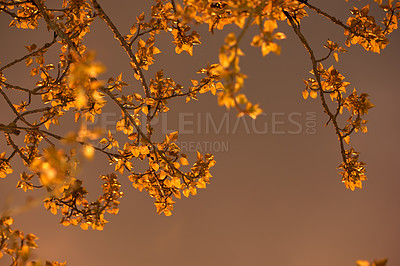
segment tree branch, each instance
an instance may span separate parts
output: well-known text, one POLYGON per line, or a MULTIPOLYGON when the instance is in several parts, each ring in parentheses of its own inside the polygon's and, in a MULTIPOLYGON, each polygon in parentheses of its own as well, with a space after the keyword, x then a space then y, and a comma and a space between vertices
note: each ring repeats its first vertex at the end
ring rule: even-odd
POLYGON ((340 129, 337 122, 336 116, 331 112, 329 107, 326 102, 323 89, 322 90, 321 78, 320 74, 318 70, 318 62, 315 57, 314 53, 308 42, 302 33, 299 26, 295 22, 292 16, 287 11, 283 11, 287 17, 295 33, 298 37, 301 42, 304 46, 309 54, 312 62, 313 69, 313 73, 317 81, 318 85, 318 89, 320 97, 321 102, 324 110, 328 115, 333 124, 337 136, 338 136, 343 163, 347 164, 346 155, 343 141, 343 137, 341 134, 340 129))
POLYGON ((114 34, 116 38, 124 49, 128 55, 130 59, 133 64, 135 72, 139 76, 141 83, 146 95, 146 97, 150 98, 150 91, 147 84, 143 73, 137 60, 135 56, 130 48, 130 46, 123 37, 111 20, 96 0, 91 0, 92 3, 94 7, 98 13, 100 17, 108 26, 114 34))

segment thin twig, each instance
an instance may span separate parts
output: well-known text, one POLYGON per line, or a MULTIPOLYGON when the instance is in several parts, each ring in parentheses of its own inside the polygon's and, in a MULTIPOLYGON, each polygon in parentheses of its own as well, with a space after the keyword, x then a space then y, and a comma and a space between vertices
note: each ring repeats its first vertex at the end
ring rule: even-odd
POLYGON ((145 77, 135 56, 130 48, 130 46, 123 37, 119 31, 111 20, 96 0, 91 0, 92 3, 94 7, 98 13, 100 17, 109 27, 114 34, 117 39, 128 55, 130 59, 133 64, 134 68, 136 74, 139 75, 140 80, 145 92, 147 98, 151 97, 150 96, 150 91, 145 80, 145 77))
POLYGON ((8 68, 28 58, 32 56, 34 56, 44 51, 50 47, 55 43, 56 43, 56 37, 55 35, 53 39, 51 42, 47 43, 44 44, 41 48, 26 55, 20 58, 15 60, 4 66, 0 68, 0 72, 4 71, 3 70, 8 68))
POLYGON ((329 107, 326 102, 322 87, 321 78, 320 74, 318 70, 318 63, 316 59, 313 51, 308 42, 297 25, 292 17, 287 11, 283 11, 286 16, 290 22, 291 26, 301 42, 304 46, 309 54, 312 62, 313 68, 313 73, 316 79, 318 84, 318 88, 320 97, 325 113, 327 113, 331 120, 335 129, 336 134, 339 140, 341 153, 343 162, 347 165, 346 155, 343 141, 343 137, 341 134, 335 115, 332 114, 329 107))

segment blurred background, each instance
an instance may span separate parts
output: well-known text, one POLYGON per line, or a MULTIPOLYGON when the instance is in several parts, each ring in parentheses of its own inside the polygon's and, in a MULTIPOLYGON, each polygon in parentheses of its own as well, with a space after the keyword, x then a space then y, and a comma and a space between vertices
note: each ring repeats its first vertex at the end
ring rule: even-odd
MULTIPOLYGON (((251 29, 242 42, 241 48, 245 54, 241 59, 242 71, 248 75, 243 92, 253 102, 259 103, 264 112, 255 121, 248 117, 237 119, 235 109, 228 112, 217 104, 217 98, 211 94, 201 95, 198 100, 186 104, 183 98, 171 101, 169 113, 160 119, 156 126, 160 135, 180 129, 179 142, 193 162, 196 148, 203 153, 214 153, 217 164, 212 168, 213 182, 195 196, 177 201, 172 217, 157 214, 151 197, 133 188, 126 175, 118 177, 125 195, 121 200, 119 215, 107 215, 109 222, 101 232, 59 225, 60 216, 55 216, 41 206, 29 209, 15 216, 15 228, 37 235, 39 248, 33 256, 51 260, 66 261, 71 265, 285 265, 329 266, 354 265, 357 259, 389 258, 388 266, 400 265, 400 217, 398 205, 400 200, 400 181, 397 169, 400 126, 398 112, 399 91, 400 33, 396 31, 390 35, 390 44, 380 55, 367 52, 357 45, 348 48, 348 53, 339 55, 339 64, 332 60, 323 64, 328 68, 332 63, 351 84, 347 91, 367 92, 375 106, 367 117, 368 134, 359 133, 352 135, 351 143, 360 153, 360 160, 367 163, 367 179, 363 189, 352 192, 343 185, 337 167, 341 160, 338 142, 331 125, 324 127, 327 118, 318 99, 303 99, 301 92, 304 88, 303 79, 310 77, 311 64, 308 54, 286 22, 280 22, 278 30, 286 33, 287 39, 278 42, 282 47, 282 54, 263 57, 259 48, 251 47, 250 42, 257 29, 251 29)), ((237 27, 228 27, 211 35, 206 25, 194 27, 201 35, 202 45, 196 46, 192 58, 185 53, 175 54, 171 35, 161 34, 155 45, 163 52, 155 56, 156 62, 145 74, 148 80, 159 70, 186 88, 191 85, 190 80, 202 78, 196 71, 210 63, 218 63, 218 50, 227 34, 232 31, 237 32, 237 27)), ((97 52, 97 59, 107 67, 103 79, 123 73, 123 80, 130 84, 129 89, 142 90, 132 74, 127 57, 103 21, 96 19, 86 37, 86 47, 97 52)), ((27 53, 24 45, 35 43, 39 46, 53 38, 42 22, 37 31, 8 28, 10 17, 2 14, 0 18, 0 60, 3 65, 27 53)), ((319 58, 328 54, 323 45, 328 38, 344 47, 343 30, 309 10, 309 16, 302 21, 302 30, 319 58)), ((143 11, 148 15, 152 1, 98 1, 124 35, 143 11)), ((16 206, 39 194, 14 189, 24 166, 13 160, 14 173, 0 180, 0 208, 16 206)), ((102 189, 98 175, 113 172, 114 168, 109 166, 105 156, 97 154, 94 161, 83 161, 77 178, 82 179, 94 200, 102 189)), ((315 5, 344 21, 350 16, 349 9, 354 5, 360 7, 374 1, 318 1, 315 5)), ((22 65, 3 72, 10 83, 28 87, 33 85, 26 68, 22 65)), ((100 118, 88 127, 104 127, 112 129, 120 114, 116 108, 107 107, 100 118)), ((62 134, 78 128, 70 114, 61 119, 59 127, 52 125, 50 129, 62 134)), ((0 123, 8 124, 12 113, 8 110, 4 98, 0 98, 0 123)), ((0 152, 9 150, 2 135, 0 139, 0 152)), ((381 19, 382 13, 373 8, 372 13, 381 19)), ((19 95, 12 95, 13 101, 20 103, 19 95)), ((2 259, 0 265, 8 265, 8 261, 2 259)), ((53 55, 57 57, 58 49, 53 49, 53 55)))

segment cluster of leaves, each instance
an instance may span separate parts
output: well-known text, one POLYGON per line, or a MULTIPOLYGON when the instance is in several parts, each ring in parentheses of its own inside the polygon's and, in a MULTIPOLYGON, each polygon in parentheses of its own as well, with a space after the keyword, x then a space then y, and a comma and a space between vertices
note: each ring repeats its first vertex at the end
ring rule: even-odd
MULTIPOLYGON (((329 50, 328 55, 322 58, 317 59, 314 52, 301 30, 299 20, 295 14, 291 14, 287 11, 284 11, 292 28, 310 55, 313 67, 311 73, 315 77, 304 80, 306 87, 303 93, 303 99, 320 97, 324 111, 329 117, 327 124, 332 122, 334 129, 339 141, 342 161, 338 168, 341 169, 342 181, 348 189, 362 188, 362 181, 366 180, 365 171, 365 163, 358 161, 359 153, 355 151, 353 147, 347 148, 344 145, 349 145, 351 134, 360 130, 365 133, 367 130, 366 124, 367 120, 361 119, 374 105, 370 102, 366 93, 357 94, 356 89, 354 89, 352 94, 346 96, 346 88, 350 83, 344 81, 344 76, 339 73, 339 71, 332 66, 328 69, 324 68, 321 62, 328 60, 332 54, 337 62, 339 61, 338 53, 346 52, 346 49, 342 48, 336 43, 328 40, 324 47, 329 50), (339 116, 345 106, 350 114, 344 127, 339 125, 339 116), (336 105, 332 107, 327 103, 326 98, 327 94, 336 105)), ((386 17, 382 22, 382 27, 376 24, 374 17, 368 15, 369 9, 369 5, 364 7, 359 11, 356 7, 351 13, 355 16, 349 18, 346 25, 339 20, 305 1, 302 1, 306 6, 329 19, 336 24, 344 28, 344 34, 348 36, 345 45, 358 44, 368 51, 379 53, 388 43, 387 35, 397 28, 397 21, 400 17, 400 1, 393 5, 393 1, 388 1, 388 5, 382 5, 382 1, 377 1, 382 9, 386 12, 386 17)))
POLYGON ((356 262, 357 266, 386 266, 388 259, 386 258, 383 259, 375 260, 371 263, 369 261, 363 260, 359 260, 356 262))
POLYGON ((369 14, 369 5, 360 9, 354 8, 346 24, 305 1, 287 0, 229 0, 223 1, 201 0, 183 0, 182 4, 171 0, 155 0, 148 20, 142 12, 125 35, 120 31, 96 0, 63 0, 58 8, 50 8, 45 0, 0 0, 0 13, 11 17, 10 27, 36 30, 42 18, 51 34, 51 40, 41 46, 26 44, 27 54, 5 65, 0 65, 0 93, 15 116, 5 124, 0 124, 0 128, 11 151, 7 156, 5 152, 0 154, 0 179, 12 173, 11 159, 19 156, 31 173, 23 172, 16 187, 25 191, 40 189, 46 191, 45 208, 56 215, 60 209, 62 225, 80 225, 82 229, 102 229, 106 222, 105 213, 118 214, 119 198, 123 196, 116 174, 127 172, 133 187, 141 191, 145 189, 154 200, 157 212, 170 216, 175 198, 197 194, 197 189, 206 188, 211 178, 210 168, 216 164, 212 154, 199 154, 189 167, 190 158, 182 152, 177 144, 178 132, 159 137, 150 123, 162 113, 168 112, 170 99, 183 98, 187 102, 198 99, 198 94, 210 92, 218 97, 218 104, 237 109, 239 116, 246 115, 255 118, 262 112, 258 105, 251 103, 242 92, 246 75, 241 71, 239 58, 245 53, 239 48, 244 36, 253 25, 259 31, 252 37, 251 46, 260 47, 263 57, 271 53, 279 55, 282 51, 277 42, 285 38, 285 34, 277 31, 279 21, 287 21, 311 57, 313 77, 305 80, 306 88, 303 92, 303 97, 320 98, 322 106, 334 128, 339 140, 342 159, 342 180, 348 189, 361 188, 361 181, 366 180, 364 163, 358 161, 358 154, 352 147, 348 148, 351 134, 358 131, 367 132, 366 121, 362 118, 373 106, 365 93, 347 95, 346 88, 349 84, 334 66, 325 69, 322 62, 333 56, 338 62, 338 54, 346 51, 337 44, 328 40, 325 46, 330 53, 319 60, 300 29, 301 20, 307 17, 307 11, 316 12, 344 29, 347 45, 358 44, 367 50, 379 53, 388 43, 387 35, 396 29, 400 13, 400 3, 389 0, 385 3, 375 0, 386 14, 381 26, 369 14), (239 33, 229 32, 219 52, 219 63, 208 65, 197 72, 205 77, 191 81, 192 85, 186 89, 159 70, 153 79, 147 80, 146 71, 155 63, 155 56, 161 52, 156 46, 158 35, 163 32, 170 34, 176 53, 193 54, 195 46, 201 44, 199 33, 191 28, 199 24, 207 24, 211 34, 233 23, 240 28, 239 33), (130 85, 123 81, 122 74, 104 81, 96 79, 106 68, 95 60, 95 55, 84 44, 84 37, 90 30, 90 25, 97 18, 106 24, 126 54, 137 84, 130 85), (87 199, 88 192, 77 175, 80 154, 91 160, 95 153, 104 154, 116 173, 101 175, 103 193, 93 202, 87 199), (107 104, 121 111, 121 117, 116 124, 117 134, 87 129, 86 122, 95 120, 107 104), (31 76, 38 80, 32 88, 25 88, 8 82, 4 73, 20 62, 25 62, 31 76), (58 135, 49 130, 60 123, 62 117, 69 112, 75 113, 75 122, 82 122, 79 131, 58 135), (350 114, 344 127, 339 125, 339 117, 345 107, 350 114), (49 63, 47 53, 50 49, 59 50, 58 58, 49 63), (18 93, 27 99, 15 104, 8 96, 18 93), (60 143, 70 145, 67 152, 60 148, 60 143), (328 94, 333 103, 325 101, 328 94), (163 141, 155 141, 156 136, 163 141))
POLYGON ((62 184, 60 195, 47 198, 44 201, 45 208, 49 210, 55 215, 57 214, 57 210, 60 209, 63 216, 61 222, 64 226, 81 224, 80 225, 82 229, 87 230, 90 226, 94 229, 99 230, 103 230, 104 225, 108 222, 104 217, 105 213, 117 214, 119 210, 118 208, 119 200, 123 195, 119 190, 121 186, 115 174, 99 176, 105 182, 102 186, 103 192, 95 202, 90 203, 85 199, 85 195, 89 192, 82 186, 82 181, 78 180, 74 178, 66 184, 62 184))
MULTIPOLYGON (((152 138, 154 131, 149 124, 160 112, 168 112, 168 100, 175 97, 186 97, 186 101, 197 98, 197 93, 213 92, 222 88, 215 65, 209 66, 198 72, 208 75, 199 81, 193 80, 193 85, 187 92, 170 78, 164 78, 162 69, 157 73, 156 78, 147 83, 143 73, 154 61, 154 56, 161 51, 155 45, 155 35, 161 29, 172 32, 177 46, 191 53, 187 45, 199 44, 196 32, 187 34, 190 28, 179 24, 174 15, 172 4, 163 5, 161 0, 152 8, 153 18, 148 22, 144 22, 144 15, 139 16, 130 30, 130 34, 122 36, 96 1, 92 1, 93 9, 87 1, 64 1, 60 9, 47 8, 43 1, 23 2, 6 1, 2 10, 23 10, 29 6, 37 16, 30 16, 28 25, 37 25, 37 19, 44 18, 49 28, 55 32, 53 40, 39 48, 34 44, 26 46, 29 54, 1 68, 1 93, 6 100, 16 117, 8 126, 2 124, 1 129, 6 135, 7 144, 13 148, 13 152, 7 158, 4 152, 1 157, 2 178, 12 173, 10 161, 17 154, 34 174, 28 174, 24 171, 17 186, 25 191, 45 188, 49 196, 44 200, 45 207, 55 214, 59 208, 63 216, 60 222, 65 225, 80 225, 84 230, 91 226, 95 229, 101 230, 106 221, 103 216, 105 212, 118 213, 118 198, 122 196, 115 174, 100 176, 106 182, 103 186, 104 194, 96 201, 91 203, 85 198, 88 193, 82 185, 82 181, 76 178, 76 169, 79 162, 76 152, 81 152, 89 159, 93 157, 95 151, 105 154, 118 172, 128 171, 134 187, 141 190, 146 189, 155 200, 157 212, 171 215, 173 196, 180 198, 181 192, 187 197, 196 194, 196 188, 205 188, 211 176, 209 170, 215 163, 212 155, 198 153, 197 160, 187 172, 180 170, 180 166, 189 165, 188 156, 180 152, 176 142, 178 133, 169 134, 162 143, 153 142, 152 138), (90 24, 96 16, 102 18, 108 25, 126 50, 135 76, 143 86, 143 94, 122 89, 129 85, 122 80, 122 74, 115 78, 109 78, 106 86, 95 78, 104 71, 104 67, 94 60, 94 54, 90 52, 84 53, 83 38, 88 31, 90 24), (90 131, 85 127, 86 121, 93 121, 107 103, 106 96, 121 110, 122 118, 116 124, 116 130, 127 136, 128 141, 124 143, 110 133, 99 141, 100 147, 89 142, 99 137, 99 133, 90 131), (34 89, 30 89, 8 83, 2 72, 23 60, 29 68, 31 76, 41 76, 34 89), (82 119, 82 126, 78 133, 70 133, 60 136, 48 131, 52 124, 58 125, 61 117, 68 111, 75 112, 75 121, 82 119), (61 46, 57 71, 53 64, 45 64, 45 55, 48 50, 57 45, 61 46), (17 91, 27 94, 29 100, 16 104, 11 102, 6 89, 17 91), (145 161, 149 168, 141 173, 134 169, 134 160, 145 161), (54 140, 72 145, 68 155, 55 144, 54 140), (34 96, 40 97, 45 107, 36 109, 31 103, 34 96), (139 117, 144 115, 147 119, 146 127, 142 128, 139 117), (23 133, 23 146, 18 143, 21 130, 23 133), (151 35, 146 41, 138 37, 145 34, 151 35), (133 42, 137 42, 137 51, 133 52, 133 42), (52 148, 44 148, 43 140, 52 148), (118 151, 111 152, 112 147, 118 151)), ((9 25, 14 26, 28 19, 12 16, 14 22, 9 25)))
MULTIPOLYGON (((353 148, 345 149, 344 144, 350 144, 350 135, 360 130, 365 133, 367 132, 366 120, 361 118, 363 115, 368 114, 368 110, 375 106, 368 100, 368 94, 364 93, 358 95, 355 88, 352 94, 346 96, 346 89, 351 83, 344 81, 345 77, 339 73, 339 71, 332 66, 328 69, 324 69, 323 65, 320 63, 316 71, 318 80, 315 78, 311 78, 304 80, 306 87, 303 93, 304 99, 317 97, 320 91, 324 106, 324 109, 329 111, 330 118, 326 125, 331 121, 334 126, 340 142, 343 161, 339 168, 344 170, 340 173, 342 176, 342 181, 346 187, 352 190, 356 188, 362 188, 362 181, 366 180, 364 162, 358 162, 358 153, 353 148), (345 126, 339 126, 338 117, 342 112, 344 107, 348 109, 349 115, 345 126), (324 95, 329 94, 331 101, 336 103, 336 110, 331 112, 328 105, 325 101, 324 95)), ((329 41, 327 47, 337 47, 337 45, 329 41)), ((344 51, 343 49, 335 48, 335 49, 344 51)))
POLYGON ((227 35, 225 39, 225 44, 220 48, 219 57, 219 76, 225 81, 222 89, 218 94, 218 103, 228 108, 235 107, 238 112, 238 116, 247 115, 255 119, 262 111, 257 104, 251 103, 244 94, 239 92, 244 86, 244 81, 247 76, 241 72, 239 64, 239 57, 245 55, 239 47, 241 40, 251 25, 257 25, 260 33, 253 37, 252 45, 261 47, 262 53, 264 56, 272 52, 279 55, 281 50, 279 45, 273 41, 285 39, 285 35, 280 32, 273 33, 277 26, 277 20, 285 20, 286 18, 282 9, 295 10, 299 17, 306 15, 305 11, 299 8, 302 4, 297 1, 206 1, 198 0, 196 1, 184 1, 183 6, 177 4, 175 16, 179 18, 182 23, 187 23, 191 22, 208 24, 211 32, 214 33, 215 28, 221 30, 227 25, 234 24, 241 28, 241 32, 237 35, 232 32, 227 35))
MULTIPOLYGON (((386 36, 398 27, 398 18, 394 14, 400 10, 400 6, 399 1, 395 6, 391 5, 393 1, 388 1, 387 5, 379 5, 386 13, 386 18, 383 20, 384 28, 377 25, 373 16, 369 16, 369 5, 365 6, 360 10, 355 8, 351 11, 354 17, 350 17, 347 22, 348 27, 345 31, 345 35, 349 35, 346 41, 346 45, 354 44, 358 43, 366 50, 380 53, 380 50, 384 49, 389 42, 386 36)), ((382 1, 379 1, 382 4, 382 1)))
POLYGON ((11 265, 32 265, 39 266, 43 265, 50 266, 62 266, 67 264, 54 261, 46 261, 44 262, 39 260, 31 262, 29 260, 32 250, 38 247, 35 242, 38 238, 33 234, 28 234, 24 235, 22 231, 16 229, 12 229, 11 227, 14 221, 11 217, 7 216, 0 217, 0 259, 6 254, 12 258, 12 262, 11 265))
POLYGON ((181 198, 181 190, 186 197, 197 194, 197 188, 205 188, 211 177, 209 170, 215 163, 212 155, 208 154, 203 157, 198 151, 197 156, 197 161, 193 165, 190 172, 184 173, 179 168, 188 164, 187 155, 180 152, 178 145, 175 142, 178 136, 178 132, 174 132, 165 137, 164 142, 157 144, 157 149, 165 152, 161 154, 153 149, 149 150, 146 145, 138 148, 130 146, 128 148, 139 157, 148 158, 150 167, 146 172, 138 174, 131 171, 130 166, 126 166, 130 172, 129 179, 133 182, 133 186, 141 191, 145 188, 151 197, 156 199, 155 205, 158 213, 164 212, 167 216, 171 215, 174 202, 171 197, 172 195, 179 199, 181 198))

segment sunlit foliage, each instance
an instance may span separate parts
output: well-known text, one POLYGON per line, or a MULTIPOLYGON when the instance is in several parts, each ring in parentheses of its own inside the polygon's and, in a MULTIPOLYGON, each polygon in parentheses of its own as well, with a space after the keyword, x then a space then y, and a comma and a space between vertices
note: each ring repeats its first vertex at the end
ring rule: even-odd
MULTIPOLYGON (((0 62, 0 93, 15 116, 0 124, 7 144, 11 147, 11 153, 0 153, 0 178, 5 178, 13 172, 12 161, 21 159, 27 169, 21 173, 17 188, 27 191, 37 189, 45 191, 44 207, 54 214, 62 214, 61 223, 65 226, 71 225, 101 230, 107 222, 105 214, 118 214, 119 199, 123 196, 117 176, 126 173, 134 188, 148 193, 154 200, 156 212, 171 216, 175 200, 197 194, 197 189, 207 188, 211 178, 210 168, 216 164, 213 155, 197 153, 197 158, 190 158, 177 146, 178 131, 155 139, 157 134, 151 125, 152 120, 170 109, 169 101, 173 98, 181 98, 188 103, 200 94, 209 92, 217 96, 219 105, 237 110, 238 116, 247 115, 255 119, 261 112, 260 106, 249 101, 242 91, 247 76, 240 69, 240 58, 244 53, 240 46, 252 26, 258 30, 250 44, 261 49, 261 55, 282 54, 279 42, 287 36, 278 30, 280 20, 288 23, 311 58, 311 76, 304 79, 305 87, 302 93, 304 98, 319 99, 327 116, 327 124, 332 124, 340 145, 342 182, 348 189, 362 188, 362 181, 366 180, 364 163, 359 160, 359 153, 350 145, 350 136, 359 131, 368 132, 364 117, 373 106, 366 93, 348 92, 350 84, 335 66, 326 66, 331 55, 338 63, 340 54, 347 50, 329 39, 325 45, 328 55, 318 59, 299 26, 310 12, 315 12, 343 29, 346 46, 358 44, 368 51, 378 53, 389 44, 388 35, 397 28, 400 11, 400 1, 375 1, 385 15, 380 23, 371 15, 369 5, 351 10, 351 15, 345 23, 308 2, 292 0, 228 0, 224 1, 202 0, 155 0, 151 8, 151 16, 147 18, 143 13, 133 20, 130 29, 119 29, 96 0, 69 0, 57 1, 58 7, 46 0, 0 0, 0 15, 10 17, 9 27, 36 30, 42 19, 52 35, 47 43, 36 45, 26 40, 27 54, 10 62, 0 62), (205 66, 197 72, 203 77, 191 81, 192 86, 185 88, 171 77, 166 77, 162 69, 150 80, 145 73, 153 65, 161 51, 156 45, 157 36, 163 32, 171 34, 176 54, 186 53, 191 56, 201 44, 201 35, 194 29, 200 24, 207 24, 210 34, 225 30, 227 25, 237 25, 238 31, 226 33, 225 40, 219 51, 219 62, 205 66), (85 36, 94 20, 102 20, 108 27, 126 54, 137 83, 131 85, 124 82, 122 74, 103 80, 98 79, 99 74, 104 73, 105 68, 85 44, 85 36), (87 200, 88 192, 77 175, 77 168, 83 156, 91 160, 97 154, 104 154, 115 172, 101 175, 103 193, 93 202, 87 200), (86 122, 94 120, 106 105, 114 105, 122 115, 115 125, 118 134, 87 129, 86 122), (34 87, 26 88, 7 82, 7 72, 20 63, 25 63, 31 77, 38 79, 34 87), (56 135, 52 130, 56 125, 62 128, 61 117, 70 112, 74 113, 75 121, 83 126, 76 132, 70 132, 66 128, 64 135, 56 135), (58 51, 59 59, 53 62, 47 62, 46 54, 50 49, 58 51), (18 93, 22 101, 12 102, 10 93, 18 93), (146 166, 144 171, 138 171, 138 164, 146 166), (340 119, 347 112, 346 119, 340 119), (95 139, 99 145, 92 145, 95 139)), ((10 228, 13 219, 5 215, 1 220, 0 257, 3 253, 12 256, 14 266, 27 260, 30 249, 36 248, 35 237, 10 228)))

